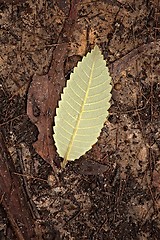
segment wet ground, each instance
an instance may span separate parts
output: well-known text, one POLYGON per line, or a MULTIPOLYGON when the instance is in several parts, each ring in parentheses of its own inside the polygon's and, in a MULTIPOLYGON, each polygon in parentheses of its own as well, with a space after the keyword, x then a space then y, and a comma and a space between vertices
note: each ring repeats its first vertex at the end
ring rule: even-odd
POLYGON ((160 0, 118 0, 104 0, 98 1, 88 0, 60 1, 48 0, 0 1, 0 54, 0 189, 0 239, 11 239, 80 240, 158 240, 160 235, 160 53, 160 0), (112 80, 113 86, 110 113, 109 117, 106 121, 97 142, 92 149, 78 160, 69 163, 63 171, 59 166, 60 159, 56 153, 52 137, 52 131, 53 117, 60 93, 76 63, 96 44, 99 46, 107 62, 112 80))

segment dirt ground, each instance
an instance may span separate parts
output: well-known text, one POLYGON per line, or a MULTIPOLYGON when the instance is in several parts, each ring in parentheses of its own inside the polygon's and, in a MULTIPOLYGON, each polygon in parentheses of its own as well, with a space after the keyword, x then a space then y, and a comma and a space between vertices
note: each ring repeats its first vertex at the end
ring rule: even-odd
POLYGON ((28 240, 32 239, 57 240, 156 240, 160 239, 160 0, 75 0, 71 1, 57 0, 0 0, 0 149, 0 240, 28 240), (73 68, 77 63, 95 44, 99 46, 107 62, 113 84, 110 114, 105 123, 97 142, 92 149, 78 160, 69 163, 64 170, 59 167, 60 159, 55 151, 50 124, 53 120, 59 95, 73 68))

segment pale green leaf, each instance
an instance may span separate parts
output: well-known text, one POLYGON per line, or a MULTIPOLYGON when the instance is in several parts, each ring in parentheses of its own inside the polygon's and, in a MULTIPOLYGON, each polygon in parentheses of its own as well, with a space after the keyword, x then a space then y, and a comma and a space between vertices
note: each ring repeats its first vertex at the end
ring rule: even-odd
POLYGON ((61 100, 59 102, 59 108, 56 109, 55 123, 54 130, 54 138, 56 147, 58 152, 60 156, 64 158, 63 167, 66 165, 67 161, 72 161, 79 158, 81 156, 92 147, 92 145, 96 142, 102 128, 105 120, 108 115, 108 110, 110 106, 111 90, 111 77, 109 76, 109 72, 102 54, 96 45, 90 54, 89 52, 86 57, 83 57, 82 62, 79 62, 77 67, 74 68, 74 71, 71 75, 70 80, 67 81, 67 86, 64 90, 61 96, 61 100))

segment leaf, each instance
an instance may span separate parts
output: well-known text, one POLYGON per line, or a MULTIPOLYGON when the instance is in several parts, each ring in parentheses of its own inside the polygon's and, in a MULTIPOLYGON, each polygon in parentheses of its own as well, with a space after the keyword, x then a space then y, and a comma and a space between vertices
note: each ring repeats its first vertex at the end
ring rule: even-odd
POLYGON ((59 100, 59 96, 65 84, 65 79, 63 75, 63 71, 58 71, 58 69, 62 69, 63 67, 65 56, 67 52, 67 44, 57 45, 53 53, 55 57, 52 62, 52 64, 48 73, 49 74, 39 76, 37 75, 34 76, 29 88, 28 92, 27 107, 27 114, 32 122, 36 125, 39 131, 38 137, 37 141, 33 143, 34 148, 39 155, 54 168, 53 159, 55 159, 56 150, 54 145, 52 136, 53 134, 53 117, 55 114, 55 110, 57 106, 57 101, 59 100))
POLYGON ((60 156, 64 158, 62 165, 63 168, 66 165, 67 161, 72 161, 77 159, 92 147, 92 146, 97 140, 106 117, 108 116, 108 110, 110 106, 109 102, 111 97, 111 93, 110 92, 112 88, 110 84, 111 80, 105 60, 103 60, 103 57, 97 45, 91 52, 92 53, 88 53, 86 57, 83 57, 82 62, 79 62, 77 67, 75 67, 74 71, 71 75, 70 79, 67 83, 67 86, 61 96, 61 101, 59 101, 59 108, 56 109, 55 123, 54 130, 54 135, 53 135, 58 152, 60 156))

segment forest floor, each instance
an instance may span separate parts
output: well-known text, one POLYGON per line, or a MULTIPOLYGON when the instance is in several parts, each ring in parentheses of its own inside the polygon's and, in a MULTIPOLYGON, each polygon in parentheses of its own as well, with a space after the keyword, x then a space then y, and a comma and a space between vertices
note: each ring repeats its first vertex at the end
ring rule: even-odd
POLYGON ((71 1, 55 0, 0 0, 0 148, 0 239, 5 240, 37 240, 128 240, 160 240, 160 0, 154 0, 75 0, 71 1), (52 135, 52 127, 55 110, 61 91, 77 62, 93 48, 95 44, 99 46, 106 61, 112 78, 112 95, 110 113, 109 117, 106 121, 96 144, 83 156, 74 162, 69 162, 64 170, 60 168, 60 159, 56 153, 52 135))

